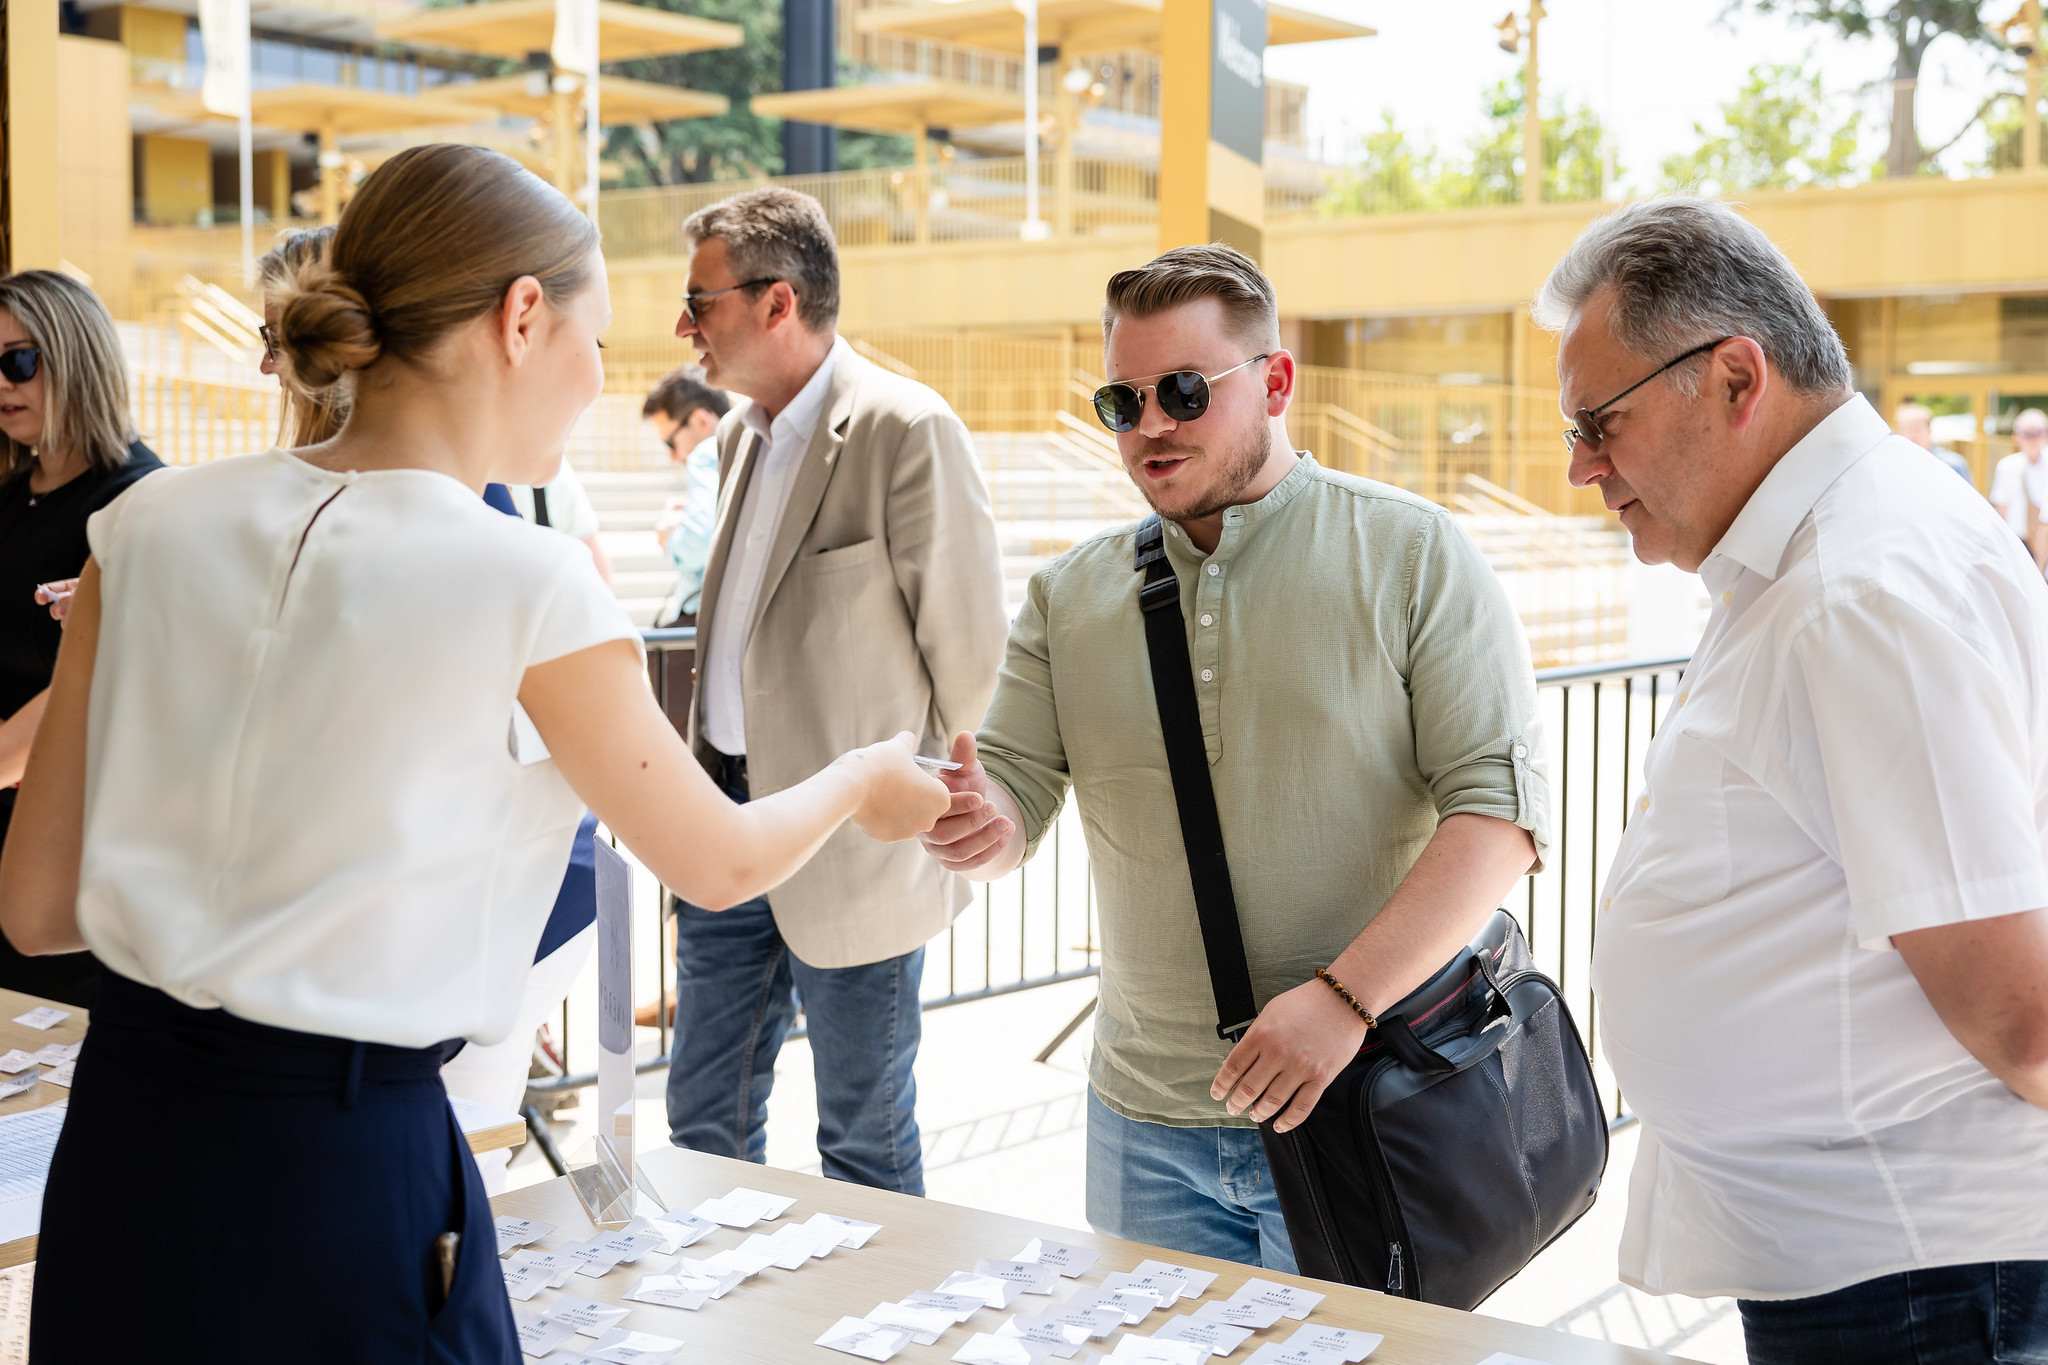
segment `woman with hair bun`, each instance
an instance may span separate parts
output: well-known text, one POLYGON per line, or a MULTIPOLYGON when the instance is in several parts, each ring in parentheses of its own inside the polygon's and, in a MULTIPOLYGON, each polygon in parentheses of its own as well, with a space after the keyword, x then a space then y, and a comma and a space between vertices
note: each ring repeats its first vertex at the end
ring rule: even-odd
POLYGON ((332 225, 287 231, 256 264, 264 321, 260 334, 264 350, 260 368, 263 374, 277 376, 284 394, 283 431, 281 437, 296 447, 322 443, 339 432, 348 411, 347 387, 340 383, 316 394, 302 390, 293 381, 287 360, 277 343, 282 303, 301 266, 321 258, 337 231, 332 225))
POLYGON ((500 153, 440 144, 402 151, 372 174, 346 209, 327 257, 301 265, 280 309, 278 341, 299 382, 318 392, 348 380, 353 406, 334 439, 145 478, 99 514, 0 873, 0 925, 25 953, 94 949, 105 970, 45 1195, 29 1350, 39 1365, 77 1361, 519 1362, 488 1203, 437 1072, 464 1039, 493 1044, 507 1033, 584 803, 670 887, 697 905, 732 906, 788 877, 849 817, 879 840, 910 838, 947 810, 948 792, 914 765, 909 734, 852 752, 809 780, 742 807, 720 794, 651 699, 636 632, 577 542, 486 507, 485 482, 542 483, 558 467, 569 428, 603 383, 598 340, 610 313, 595 229, 558 193, 500 153), (179 1275, 126 1276, 109 1304, 104 1239, 143 1208, 206 1273, 206 1293, 179 1275))

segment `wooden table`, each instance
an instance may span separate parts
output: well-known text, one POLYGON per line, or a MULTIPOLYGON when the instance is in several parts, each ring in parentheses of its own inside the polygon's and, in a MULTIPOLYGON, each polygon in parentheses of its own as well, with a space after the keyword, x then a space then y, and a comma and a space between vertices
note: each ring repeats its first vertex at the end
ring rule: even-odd
MULTIPOLYGON (((640 1266, 621 1265, 599 1280, 577 1275, 562 1292, 543 1290, 525 1307, 538 1311, 563 1293, 626 1306, 633 1310, 622 1326, 685 1340, 679 1361, 742 1365, 833 1364, 857 1359, 811 1344, 842 1315, 864 1316, 878 1304, 935 1287, 953 1270, 972 1270, 977 1259, 1007 1259, 1036 1235, 1102 1250, 1102 1258, 1080 1280, 1062 1280, 1051 1299, 1025 1294, 1011 1311, 1037 1312, 1149 1257, 1213 1271, 1219 1276, 1202 1301, 1223 1300, 1253 1276, 1307 1287, 1327 1295, 1306 1322, 1373 1331, 1386 1337, 1367 1365, 1472 1365, 1499 1350, 1557 1365, 1669 1365, 1676 1357, 1378 1295, 1360 1289, 1269 1272, 1034 1222, 673 1148, 660 1148, 639 1155, 666 1204, 688 1208, 740 1185, 797 1199, 781 1221, 747 1230, 720 1228, 684 1253, 695 1258, 737 1246, 749 1235, 824 1212, 883 1225, 864 1249, 841 1249, 792 1273, 770 1268, 695 1312, 627 1301, 623 1297, 642 1273, 659 1273, 668 1259, 650 1255, 640 1266)), ((492 1201, 494 1211, 555 1224, 555 1231, 536 1245, 542 1250, 590 1238, 595 1232, 564 1178, 507 1193, 492 1201)), ((908 1365, 948 1361, 974 1331, 992 1332, 1009 1314, 985 1309, 926 1348, 908 1344, 895 1359, 908 1365)), ((1240 1362, 1263 1342, 1284 1340, 1304 1324, 1283 1318, 1274 1328, 1254 1335, 1230 1358, 1240 1362)), ((1172 1315, 1163 1309, 1129 1330, 1148 1335, 1172 1315)), ((1115 1346, 1115 1336, 1084 1348, 1080 1357, 1115 1346)))

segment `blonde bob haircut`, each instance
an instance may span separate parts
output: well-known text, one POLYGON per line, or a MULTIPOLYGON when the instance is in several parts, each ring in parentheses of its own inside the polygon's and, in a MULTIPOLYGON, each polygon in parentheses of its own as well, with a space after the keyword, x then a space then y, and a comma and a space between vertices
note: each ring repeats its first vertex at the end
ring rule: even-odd
MULTIPOLYGON (((337 434, 344 424, 349 408, 349 385, 344 381, 318 393, 308 392, 297 383, 288 357, 280 350, 274 355, 284 392, 280 440, 296 447, 322 443, 337 434)), ((332 225, 285 232, 257 263, 258 281, 266 304, 281 298, 302 265, 320 258, 330 246, 336 230, 332 225)))
POLYGON ((34 466, 37 450, 75 450, 93 471, 110 471, 124 466, 136 434, 131 418, 128 379, 119 337, 106 307, 89 287, 57 271, 29 270, 0 279, 0 308, 15 317, 42 355, 38 373, 43 381, 43 426, 41 442, 33 448, 0 434, 6 453, 6 467, 0 478, 14 478, 34 466))
POLYGON ((349 202, 327 251, 301 262, 281 294, 277 341, 296 384, 318 395, 384 358, 419 365, 450 330, 497 310, 515 279, 535 277, 550 304, 559 307, 591 281, 590 259, 600 243, 597 230, 566 197, 502 153, 465 144, 432 144, 403 150, 372 173, 349 202))

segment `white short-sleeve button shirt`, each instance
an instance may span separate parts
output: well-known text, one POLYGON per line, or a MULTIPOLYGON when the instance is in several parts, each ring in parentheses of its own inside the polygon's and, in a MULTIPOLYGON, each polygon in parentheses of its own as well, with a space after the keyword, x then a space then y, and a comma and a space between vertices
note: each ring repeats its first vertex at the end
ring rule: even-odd
POLYGON ((2048 1257, 2048 1113, 2015 1096, 1949 1034, 1889 938, 1894 933, 2048 907, 2048 590, 2020 544, 1980 497, 1888 427, 1860 396, 1826 418, 1771 471, 1700 571, 1716 603, 1675 705, 1647 751, 1645 797, 1620 843, 1605 892, 1593 967, 1602 1045, 1643 1128, 1620 1255, 1622 1279, 1651 1291, 1766 1299, 1810 1296, 1916 1267, 2048 1257))
POLYGON ((79 928, 107 967, 201 1009, 218 1006, 258 1023, 403 1047, 460 1037, 495 1043, 512 1030, 535 949, 565 868, 582 806, 543 749, 514 740, 517 690, 528 667, 636 632, 577 541, 496 512, 457 480, 418 469, 334 474, 278 450, 146 478, 88 522, 88 539, 102 574, 102 616, 90 702, 79 928))

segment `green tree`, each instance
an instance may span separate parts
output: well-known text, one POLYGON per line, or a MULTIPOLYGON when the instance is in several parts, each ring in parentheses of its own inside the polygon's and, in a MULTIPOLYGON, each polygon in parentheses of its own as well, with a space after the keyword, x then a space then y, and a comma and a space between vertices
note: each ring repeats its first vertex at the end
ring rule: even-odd
POLYGON ((1350 216, 1364 213, 1420 210, 1440 207, 1442 169, 1434 149, 1418 143, 1396 124, 1393 111, 1383 109, 1381 126, 1356 140, 1348 166, 1333 178, 1329 192, 1318 204, 1324 216, 1350 216))
POLYGON ((1782 13, 1800 23, 1831 28, 1848 38, 1887 38, 1893 46, 1891 115, 1884 173, 1894 178, 1920 174, 1929 159, 1918 135, 1914 101, 1918 77, 1928 47, 1939 38, 1950 33, 1970 42, 1996 42, 1984 23, 1982 0, 1727 0, 1724 18, 1748 5, 1761 13, 1782 13))
POLYGON ((1691 152, 1666 158, 1662 170, 1662 188, 1718 194, 1744 189, 1778 189, 1812 185, 1839 185, 1860 178, 1857 160, 1860 114, 1853 110, 1838 121, 1829 118, 1818 72, 1803 72, 1801 65, 1762 63, 1752 67, 1736 98, 1721 105, 1719 131, 1697 123, 1693 126, 1701 144, 1691 152))

